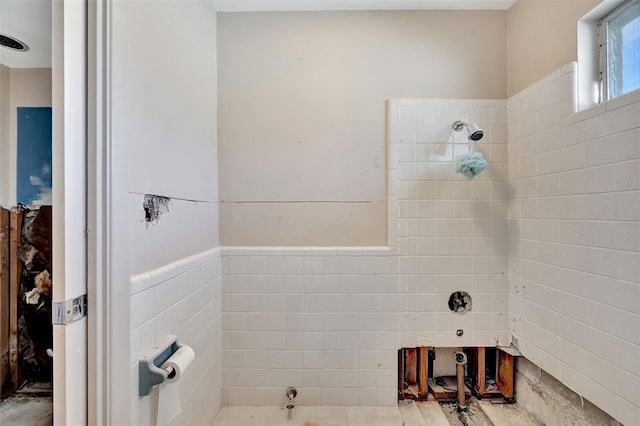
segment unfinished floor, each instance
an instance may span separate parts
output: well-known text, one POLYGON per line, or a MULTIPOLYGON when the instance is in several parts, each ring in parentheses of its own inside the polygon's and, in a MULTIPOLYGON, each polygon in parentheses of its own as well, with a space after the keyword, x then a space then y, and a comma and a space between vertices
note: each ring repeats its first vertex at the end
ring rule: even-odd
POLYGON ((51 397, 39 397, 20 395, 13 395, 0 402, 0 424, 10 426, 49 426, 53 424, 52 418, 53 414, 52 401, 51 397))
MULTIPOLYGON (((619 422, 552 377, 542 369, 523 357, 518 357, 515 364, 514 399, 510 397, 482 397, 474 391, 473 396, 467 387, 466 410, 458 413, 455 392, 455 383, 443 387, 453 391, 451 398, 444 398, 438 389, 438 380, 430 381, 428 399, 419 401, 402 400, 393 406, 296 406, 290 411, 282 406, 222 406, 214 422, 214 426, 394 426, 498 426, 586 425, 623 426, 619 422)), ((640 423, 632 422, 629 426, 635 426, 640 423)), ((439 360, 447 358, 440 355, 439 360)))
POLYGON ((379 426, 533 426, 542 425, 530 417, 516 404, 493 404, 489 401, 483 401, 479 404, 474 398, 470 401, 467 413, 459 415, 454 404, 440 404, 435 401, 416 402, 410 401, 401 401, 398 406, 384 407, 347 407, 329 406, 317 407, 303 406, 296 407, 289 413, 285 407, 258 407, 230 406, 222 407, 213 426, 379 426))

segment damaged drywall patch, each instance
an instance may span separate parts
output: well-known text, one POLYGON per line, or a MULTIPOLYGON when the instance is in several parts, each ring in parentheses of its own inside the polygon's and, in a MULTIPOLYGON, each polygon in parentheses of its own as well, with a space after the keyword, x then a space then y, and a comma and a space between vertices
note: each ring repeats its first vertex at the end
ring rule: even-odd
POLYGON ((143 209, 145 213, 145 222, 148 226, 151 224, 157 223, 162 215, 163 214, 169 211, 169 206, 171 199, 167 197, 150 194, 145 194, 143 204, 143 209))

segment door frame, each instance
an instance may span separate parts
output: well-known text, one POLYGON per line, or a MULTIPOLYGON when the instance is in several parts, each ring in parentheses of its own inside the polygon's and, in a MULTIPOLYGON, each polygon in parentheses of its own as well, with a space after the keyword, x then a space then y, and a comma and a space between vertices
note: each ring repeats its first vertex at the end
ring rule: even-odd
MULTIPOLYGON (((53 302, 62 302, 81 296, 87 292, 86 257, 86 83, 86 5, 84 1, 52 1, 51 7, 52 25, 52 173, 53 181, 52 248, 53 302)), ((53 418, 54 424, 78 425, 87 421, 87 398, 87 318, 82 318, 67 325, 53 325, 53 418)))
POLYGON ((54 326, 54 424, 89 425, 129 424, 131 420, 131 380, 129 307, 130 303, 130 283, 127 230, 128 221, 127 148, 111 137, 110 116, 110 38, 112 0, 81 0, 67 1, 53 0, 52 5, 52 67, 54 130, 54 226, 58 235, 54 242, 54 293, 54 301, 60 301, 79 296, 86 291, 88 298, 87 317, 71 324, 54 326))
POLYGON ((116 138, 112 138, 111 117, 111 33, 113 0, 84 0, 88 2, 87 13, 87 169, 87 254, 89 314, 88 319, 88 424, 94 425, 131 424, 131 400, 138 395, 130 395, 132 374, 137 370, 130 364, 130 276, 129 269, 127 147, 116 138))

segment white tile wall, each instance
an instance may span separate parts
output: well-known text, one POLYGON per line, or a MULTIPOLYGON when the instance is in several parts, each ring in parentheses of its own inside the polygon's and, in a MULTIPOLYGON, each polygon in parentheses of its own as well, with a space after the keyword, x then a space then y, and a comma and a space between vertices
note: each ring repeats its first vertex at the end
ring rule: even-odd
POLYGON ((223 403, 230 405, 281 405, 287 385, 298 387, 301 405, 392 405, 397 401, 397 350, 401 347, 424 345, 446 346, 507 344, 508 340, 507 323, 507 176, 506 101, 397 100, 389 103, 388 167, 389 209, 388 248, 319 248, 309 247, 223 248, 223 346, 224 350, 223 403), (450 141, 450 126, 455 119, 476 120, 487 134, 478 147, 489 159, 491 166, 477 181, 467 182, 454 173, 454 156, 467 149, 466 137, 450 141), (473 296, 473 311, 463 316, 452 314, 446 305, 451 291, 468 290, 473 296), (460 328, 466 331, 461 339, 454 334, 460 328))
POLYGON ((153 395, 146 397, 138 397, 138 361, 155 343, 168 334, 175 334, 182 342, 191 346, 196 354, 196 360, 192 367, 181 380, 179 389, 182 413, 173 421, 174 425, 191 424, 211 424, 221 404, 222 362, 221 275, 220 249, 213 249, 132 277, 131 313, 131 390, 132 400, 131 424, 146 425, 154 424, 153 409, 153 395))
POLYGON ((640 297, 640 237, 640 91, 585 111, 575 114, 576 65, 571 63, 508 100, 509 134, 508 152, 509 184, 509 290, 510 330, 522 353, 571 388, 625 424, 637 424, 640 417, 640 297))
POLYGON ((636 93, 575 115, 575 65, 569 65, 509 100, 507 109, 504 101, 458 100, 400 100, 388 102, 388 150, 389 207, 388 248, 223 248, 223 403, 231 405, 282 404, 286 386, 298 386, 302 405, 385 405, 395 403, 396 349, 421 344, 439 346, 508 344, 509 330, 525 356, 618 419, 629 424, 639 416, 640 303, 640 214, 635 214, 640 205, 640 97, 636 93), (476 147, 488 158, 489 168, 472 182, 454 173, 454 157, 469 150, 463 133, 451 133, 450 124, 456 119, 476 121, 485 129, 485 138, 476 147), (452 315, 446 305, 448 295, 457 289, 471 292, 474 301, 472 312, 464 316, 452 315), (454 335, 459 327, 466 331, 461 339, 454 335))
POLYGON ((370 249, 284 248, 223 248, 223 342, 224 352, 223 403, 230 405, 281 405, 284 401, 284 391, 287 386, 296 386, 299 392, 298 403, 308 405, 390 405, 396 402, 396 363, 400 337, 397 329, 401 316, 402 297, 399 293, 398 259, 393 248, 370 249))
POLYGON ((398 232, 400 287, 410 295, 399 326, 403 346, 414 346, 422 341, 437 346, 485 346, 508 343, 507 273, 507 109, 505 100, 465 100, 403 99, 389 102, 388 111, 390 149, 398 150, 398 232), (489 164, 486 170, 471 182, 455 171, 455 157, 470 150, 467 131, 455 132, 451 126, 455 120, 478 123, 486 133, 481 140, 473 143, 471 149, 483 153, 489 164), (464 315, 452 315, 447 304, 450 294, 458 289, 470 293, 473 300, 472 311, 464 315), (455 336, 457 328, 465 330, 462 337, 455 336))

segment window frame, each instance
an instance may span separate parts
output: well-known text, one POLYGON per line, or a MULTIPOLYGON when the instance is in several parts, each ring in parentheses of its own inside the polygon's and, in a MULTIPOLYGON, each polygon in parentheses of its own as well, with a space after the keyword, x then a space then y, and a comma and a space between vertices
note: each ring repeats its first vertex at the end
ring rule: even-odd
POLYGON ((608 30, 609 22, 617 17, 636 4, 637 0, 626 0, 607 13, 598 20, 596 24, 596 33, 598 64, 598 102, 601 103, 612 99, 609 86, 609 32, 608 30))

